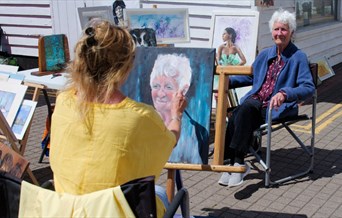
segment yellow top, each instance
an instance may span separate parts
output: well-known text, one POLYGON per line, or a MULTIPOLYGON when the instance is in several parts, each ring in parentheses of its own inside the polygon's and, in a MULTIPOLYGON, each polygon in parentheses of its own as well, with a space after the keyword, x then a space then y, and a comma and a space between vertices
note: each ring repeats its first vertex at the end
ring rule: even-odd
MULTIPOLYGON (((173 148, 176 143, 176 136, 166 128, 161 118, 151 106, 141 103, 136 102, 129 98, 126 98, 121 102, 117 104, 93 104, 94 112, 92 135, 88 134, 84 122, 80 120, 79 112, 76 107, 76 98, 72 91, 60 93, 57 99, 56 104, 52 118, 51 137, 50 163, 54 176, 55 188, 57 192, 73 194, 79 195, 113 187, 123 184, 134 179, 154 175, 158 179, 164 166, 170 155, 173 148)), ((160 214, 160 206, 161 201, 157 201, 158 218, 160 214)))
POLYGON ((19 213, 18 218, 37 217, 51 218, 60 217, 66 218, 71 217, 84 218, 107 217, 135 217, 121 190, 120 186, 98 191, 83 195, 74 195, 66 193, 59 194, 59 193, 42 188, 31 184, 23 180, 21 187, 19 213))

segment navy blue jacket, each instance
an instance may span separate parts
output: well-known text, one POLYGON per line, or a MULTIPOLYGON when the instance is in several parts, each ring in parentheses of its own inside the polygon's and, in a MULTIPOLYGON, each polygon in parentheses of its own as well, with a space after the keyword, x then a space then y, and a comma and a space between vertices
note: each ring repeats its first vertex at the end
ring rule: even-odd
MULTIPOLYGON (((272 119, 278 119, 298 115, 298 103, 312 96, 314 92, 315 88, 309 66, 309 63, 306 54, 297 48, 291 41, 289 44, 281 54, 281 57, 285 64, 280 73, 276 81, 272 96, 282 90, 287 94, 286 101, 280 106, 278 110, 272 110, 272 119)), ((276 58, 277 54, 276 45, 272 46, 272 47, 264 49, 256 58, 252 65, 253 71, 253 76, 233 76, 229 77, 229 88, 234 88, 252 85, 252 89, 241 99, 241 103, 246 99, 260 90, 265 80, 269 64, 272 59, 276 58)))

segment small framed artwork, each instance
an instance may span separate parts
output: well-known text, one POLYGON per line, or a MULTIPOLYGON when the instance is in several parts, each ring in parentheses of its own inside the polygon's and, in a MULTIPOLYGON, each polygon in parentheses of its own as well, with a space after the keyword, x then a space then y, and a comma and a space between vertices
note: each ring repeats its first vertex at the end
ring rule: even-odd
POLYGON ((320 81, 323 81, 335 75, 334 71, 331 66, 330 66, 328 61, 326 57, 324 56, 325 57, 316 61, 316 62, 318 65, 318 76, 320 81))
POLYGON ((83 29, 85 28, 88 22, 92 20, 97 18, 107 20, 113 23, 114 23, 114 17, 112 13, 112 9, 111 6, 95 6, 97 7, 92 7, 78 8, 78 13, 80 21, 81 27, 83 29))
POLYGON ((27 86, 22 85, 18 84, 1 81, 0 82, 0 109, 2 113, 6 119, 10 127, 12 125, 17 113, 24 98, 27 88, 27 86))
POLYGON ((146 7, 142 9, 126 9, 124 12, 124 18, 127 23, 129 29, 150 28, 155 30, 156 38, 158 44, 169 44, 186 42, 190 42, 189 29, 189 22, 188 9, 176 8, 172 9, 158 8, 147 9, 146 7))
POLYGON ((22 178, 23 174, 26 170, 29 164, 29 163, 24 157, 17 153, 8 146, 0 142, 0 170, 4 171, 18 178, 22 178))
POLYGON ((14 122, 11 128, 17 139, 20 140, 23 138, 27 128, 31 120, 35 110, 37 103, 38 102, 28 100, 24 100, 20 107, 16 117, 15 118, 14 122))

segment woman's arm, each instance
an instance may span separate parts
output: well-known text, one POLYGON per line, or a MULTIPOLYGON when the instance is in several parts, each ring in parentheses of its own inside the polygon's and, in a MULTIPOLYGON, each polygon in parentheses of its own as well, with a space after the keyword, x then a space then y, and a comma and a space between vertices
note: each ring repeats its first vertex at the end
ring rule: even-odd
POLYGON ((239 65, 243 66, 246 62, 246 59, 243 53, 239 47, 235 47, 237 48, 237 52, 239 56, 241 61, 239 65))
POLYGON ((218 65, 219 65, 222 53, 223 45, 220 45, 218 48, 218 50, 216 56, 216 60, 218 65))

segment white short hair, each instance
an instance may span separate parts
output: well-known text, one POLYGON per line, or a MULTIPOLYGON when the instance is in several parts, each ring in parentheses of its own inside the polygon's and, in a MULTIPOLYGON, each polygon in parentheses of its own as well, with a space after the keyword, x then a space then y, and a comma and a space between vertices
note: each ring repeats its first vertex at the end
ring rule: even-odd
POLYGON ((152 71, 150 75, 150 85, 152 88, 152 83, 155 77, 160 76, 165 76, 174 78, 178 84, 180 90, 184 89, 185 86, 189 87, 191 82, 192 70, 190 64, 190 60, 183 54, 160 54, 155 61, 152 71))
POLYGON ((284 10, 280 8, 280 9, 274 12, 270 20, 269 21, 269 27, 271 32, 273 31, 273 27, 274 23, 279 22, 284 24, 288 24, 289 26, 290 31, 293 32, 296 30, 296 15, 293 13, 288 12, 290 11, 284 10))

